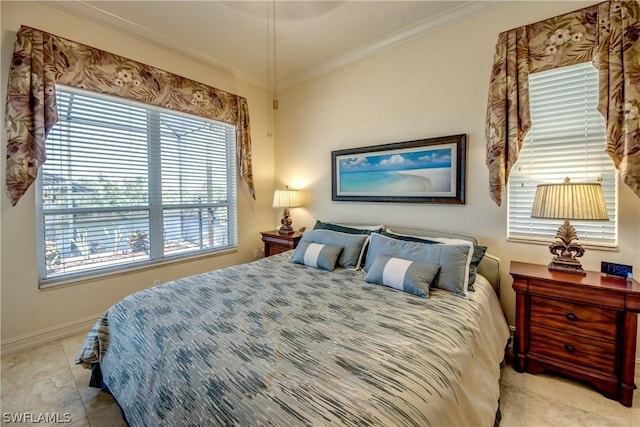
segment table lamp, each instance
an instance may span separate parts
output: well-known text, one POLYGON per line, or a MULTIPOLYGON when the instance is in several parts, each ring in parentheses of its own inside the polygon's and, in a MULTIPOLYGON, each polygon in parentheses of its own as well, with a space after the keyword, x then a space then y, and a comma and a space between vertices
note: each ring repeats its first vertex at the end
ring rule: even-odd
POLYGON ((567 176, 562 184, 541 184, 537 186, 531 214, 531 218, 556 219, 561 219, 565 222, 560 226, 555 236, 557 240, 549 246, 550 252, 555 256, 548 266, 549 270, 563 271, 579 274, 586 274, 577 258, 582 256, 586 250, 577 242, 578 238, 575 228, 570 224, 569 220, 609 220, 601 184, 597 183, 572 183, 567 176))
POLYGON ((281 221, 282 225, 279 230, 279 233, 284 234, 290 234, 294 232, 290 215, 289 208, 300 207, 301 205, 300 196, 300 192, 295 190, 289 190, 287 186, 285 190, 277 190, 274 192, 273 203, 273 208, 284 208, 283 215, 281 221))

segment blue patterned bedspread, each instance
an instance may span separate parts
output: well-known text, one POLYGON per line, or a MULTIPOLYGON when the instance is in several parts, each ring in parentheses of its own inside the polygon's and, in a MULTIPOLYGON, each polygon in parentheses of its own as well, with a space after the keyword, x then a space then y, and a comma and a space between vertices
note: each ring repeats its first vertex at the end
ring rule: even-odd
POLYGON ((286 253, 253 262, 189 277, 137 292, 111 307, 90 331, 76 361, 86 366, 100 362, 104 384, 110 389, 131 426, 307 426, 311 425, 406 426, 492 426, 498 405, 500 365, 508 337, 508 327, 494 291, 484 278, 479 278, 468 300, 434 289, 430 299, 422 299, 399 291, 363 282, 364 272, 349 270, 328 272, 292 263, 286 253))

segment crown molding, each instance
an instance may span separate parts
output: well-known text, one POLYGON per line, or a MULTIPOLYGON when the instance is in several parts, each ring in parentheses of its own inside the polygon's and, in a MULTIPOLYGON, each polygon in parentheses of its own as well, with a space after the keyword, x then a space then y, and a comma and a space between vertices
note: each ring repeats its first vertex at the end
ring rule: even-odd
MULTIPOLYGON (((307 69, 291 77, 279 81, 278 86, 281 90, 295 85, 350 64, 423 35, 502 6, 513 0, 490 1, 469 0, 453 8, 428 18, 370 43, 366 44, 321 64, 307 69)), ((267 90, 269 85, 265 78, 260 78, 220 62, 189 47, 181 45, 163 34, 101 9, 87 1, 60 1, 40 0, 40 2, 47 5, 114 30, 122 34, 133 37, 174 53, 203 63, 216 69, 224 74, 231 75, 246 82, 267 90)))
POLYGON ((87 1, 54 1, 43 0, 39 2, 81 18, 109 28, 127 36, 133 37, 163 49, 190 59, 194 59, 214 68, 221 73, 234 76, 244 81, 263 88, 267 87, 266 81, 233 68, 197 51, 176 42, 163 34, 101 9, 87 1))
POLYGON ((387 49, 401 44, 426 34, 505 5, 511 2, 511 0, 497 1, 482 1, 470 0, 451 9, 423 20, 375 41, 359 47, 322 64, 308 69, 294 76, 279 83, 281 89, 287 88, 358 61, 387 49))

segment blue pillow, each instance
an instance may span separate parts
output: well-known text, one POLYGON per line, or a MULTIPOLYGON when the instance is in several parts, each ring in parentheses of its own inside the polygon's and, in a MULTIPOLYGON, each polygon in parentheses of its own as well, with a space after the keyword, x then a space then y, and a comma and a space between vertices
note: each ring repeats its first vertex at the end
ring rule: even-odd
POLYGON ((471 262, 469 268, 469 282, 468 289, 471 291, 476 291, 473 287, 473 283, 475 282, 477 275, 478 266, 481 261, 486 253, 487 248, 486 246, 474 245, 474 249, 471 262))
MULTIPOLYGON (((374 226, 369 228, 358 228, 346 226, 338 224, 331 223, 327 223, 317 220, 314 226, 314 230, 322 229, 346 233, 353 234, 364 234, 369 235, 373 232, 382 232, 383 228, 382 226, 378 227, 374 226)), ((368 247, 368 240, 363 247, 361 259, 356 267, 358 268, 362 267, 362 262, 365 258, 367 253, 368 247)))
POLYGON ((368 282, 391 287, 420 297, 429 298, 429 286, 437 274, 440 268, 438 265, 390 257, 383 255, 377 255, 364 280, 368 282))
POLYGON ((434 282, 433 286, 449 291, 459 296, 466 297, 468 286, 468 277, 469 265, 471 258, 470 253, 472 249, 472 244, 428 244, 416 242, 404 241, 383 236, 377 233, 373 233, 370 238, 369 250, 365 264, 365 271, 369 272, 377 256, 381 255, 435 264, 440 266, 440 271, 437 278, 434 282))
MULTIPOLYGON (((379 233, 385 236, 401 240, 431 244, 461 244, 458 243, 466 240, 438 237, 426 237, 400 234, 393 232, 384 232, 379 233)), ((478 266, 486 253, 487 247, 475 244, 471 240, 469 244, 473 244, 473 252, 471 258, 469 267, 468 288, 469 291, 475 291, 473 284, 476 279, 478 266)))
POLYGON ((300 242, 318 243, 326 245, 341 247, 343 248, 338 260, 339 265, 346 268, 357 268, 360 262, 365 242, 369 239, 369 235, 352 234, 333 231, 320 229, 321 230, 314 230, 306 231, 301 238, 300 242))
POLYGON ((301 241, 295 249, 292 260, 296 263, 323 269, 329 271, 333 271, 339 256, 342 251, 343 247, 332 246, 315 243, 303 242, 301 241))

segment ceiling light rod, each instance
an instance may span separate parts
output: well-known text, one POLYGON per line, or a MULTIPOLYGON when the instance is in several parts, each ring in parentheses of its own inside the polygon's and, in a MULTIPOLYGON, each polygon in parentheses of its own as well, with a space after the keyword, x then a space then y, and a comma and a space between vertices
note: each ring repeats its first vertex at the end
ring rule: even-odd
POLYGON ((277 62, 277 50, 276 13, 276 0, 273 0, 273 98, 274 96, 273 105, 273 109, 278 111, 278 85, 277 62))

